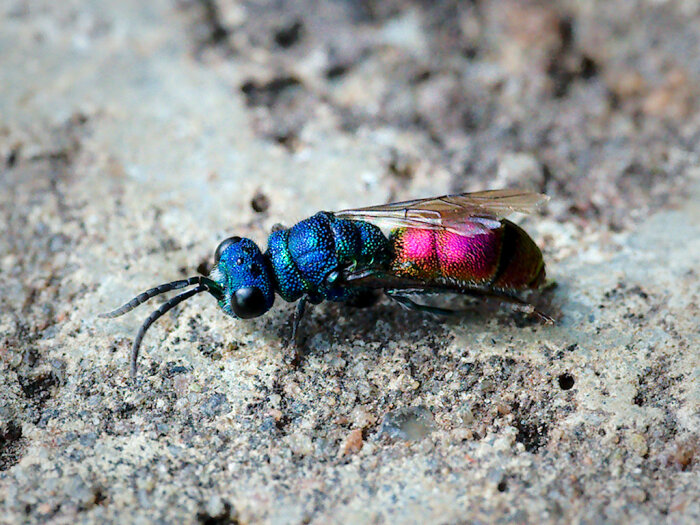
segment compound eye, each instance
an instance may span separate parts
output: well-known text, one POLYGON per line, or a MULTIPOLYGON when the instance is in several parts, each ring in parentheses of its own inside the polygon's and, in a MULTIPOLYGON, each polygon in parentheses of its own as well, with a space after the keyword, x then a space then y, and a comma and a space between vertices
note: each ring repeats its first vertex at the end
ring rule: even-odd
POLYGON ((224 251, 231 245, 240 242, 242 237, 234 236, 229 238, 228 238, 221 242, 218 246, 215 251, 214 260, 215 258, 215 264, 218 263, 224 251))
POLYGON ((267 311, 267 307, 264 295, 260 289, 256 287, 245 287, 236 290, 231 299, 231 307, 236 316, 243 319, 247 319, 257 317, 261 315, 267 311))

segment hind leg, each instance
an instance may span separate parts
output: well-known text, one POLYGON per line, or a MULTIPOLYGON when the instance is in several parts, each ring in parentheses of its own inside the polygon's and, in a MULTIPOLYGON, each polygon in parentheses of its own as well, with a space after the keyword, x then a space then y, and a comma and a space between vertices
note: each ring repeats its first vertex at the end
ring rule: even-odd
MULTIPOLYGON (((442 316, 460 316, 474 312, 470 309, 450 309, 425 305, 416 302, 406 296, 406 290, 385 290, 386 295, 406 308, 442 316)), ((455 292, 476 297, 491 297, 506 302, 525 307, 533 314, 549 325, 555 321, 546 314, 536 309, 533 305, 514 295, 504 292, 490 290, 472 289, 455 292)), ((413 293, 422 294, 435 293, 446 290, 434 290, 427 289, 410 291, 413 293)))
POLYGON ((418 303, 403 295, 392 290, 387 290, 386 295, 393 300, 405 308, 417 311, 443 316, 460 316, 469 312, 469 310, 457 310, 431 306, 418 303))

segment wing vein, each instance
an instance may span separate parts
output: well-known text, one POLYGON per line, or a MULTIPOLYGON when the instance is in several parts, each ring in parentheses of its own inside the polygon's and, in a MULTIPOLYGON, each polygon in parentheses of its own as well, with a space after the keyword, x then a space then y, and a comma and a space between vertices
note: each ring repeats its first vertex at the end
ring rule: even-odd
POLYGON ((537 207, 548 199, 546 195, 520 190, 501 189, 478 192, 446 195, 431 198, 412 200, 355 209, 342 210, 335 213, 337 217, 350 220, 361 220, 392 228, 408 227, 435 230, 447 230, 461 235, 470 236, 486 233, 501 226, 500 220, 513 212, 532 213, 537 207))

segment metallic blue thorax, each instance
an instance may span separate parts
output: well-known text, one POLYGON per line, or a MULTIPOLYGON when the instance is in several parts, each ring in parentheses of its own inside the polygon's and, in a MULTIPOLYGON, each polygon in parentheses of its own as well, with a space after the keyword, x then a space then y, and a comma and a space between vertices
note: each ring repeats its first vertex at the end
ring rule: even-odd
POLYGON ((318 303, 324 300, 335 301, 347 301, 362 291, 358 289, 340 286, 332 282, 332 273, 342 268, 375 265, 382 266, 388 263, 390 256, 389 242, 377 227, 366 222, 338 219, 332 213, 320 212, 315 215, 298 223, 291 228, 274 232, 269 238, 267 251, 265 256, 271 265, 274 283, 277 292, 285 301, 292 302, 307 294, 313 303, 318 303))

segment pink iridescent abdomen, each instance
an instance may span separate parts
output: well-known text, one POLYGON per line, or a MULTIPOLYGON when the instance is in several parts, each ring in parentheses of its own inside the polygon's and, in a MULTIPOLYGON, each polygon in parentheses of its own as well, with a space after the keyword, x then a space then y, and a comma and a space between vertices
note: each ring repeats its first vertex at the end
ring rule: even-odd
POLYGON ((390 237, 394 256, 391 267, 392 274, 426 282, 454 282, 500 289, 536 288, 544 282, 544 264, 540 250, 524 230, 507 220, 501 220, 501 227, 484 233, 465 236, 443 230, 400 228, 393 231, 390 237))

